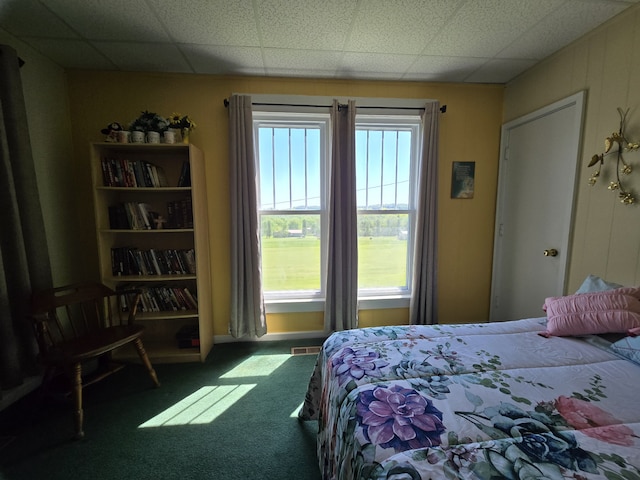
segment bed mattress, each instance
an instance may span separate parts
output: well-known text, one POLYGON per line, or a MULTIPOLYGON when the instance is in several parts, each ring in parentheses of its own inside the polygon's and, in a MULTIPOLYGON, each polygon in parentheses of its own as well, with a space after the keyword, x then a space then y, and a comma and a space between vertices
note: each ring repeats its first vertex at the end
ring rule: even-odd
POLYGON ((543 337, 538 334, 545 329, 545 317, 507 322, 464 325, 406 326, 366 328, 333 333, 324 343, 312 375, 300 418, 319 421, 317 449, 323 479, 474 479, 576 478, 640 479, 640 366, 611 352, 598 337, 543 337))

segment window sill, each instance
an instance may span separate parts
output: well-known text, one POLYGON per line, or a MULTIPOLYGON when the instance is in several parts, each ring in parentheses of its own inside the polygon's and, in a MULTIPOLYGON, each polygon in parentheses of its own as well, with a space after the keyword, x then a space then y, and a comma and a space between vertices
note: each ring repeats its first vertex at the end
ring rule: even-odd
POLYGON ((396 295, 377 296, 363 297, 359 298, 359 310, 387 309, 402 308, 409 308, 410 304, 410 295, 406 294, 400 294, 396 295))
MULTIPOLYGON (((310 312, 323 312, 325 303, 324 298, 315 298, 311 299, 291 299, 285 300, 283 299, 265 300, 265 308, 267 314, 289 313, 310 312)), ((360 310, 386 309, 403 308, 409 308, 410 302, 410 295, 389 295, 387 296, 379 296, 361 297, 358 301, 360 310)))

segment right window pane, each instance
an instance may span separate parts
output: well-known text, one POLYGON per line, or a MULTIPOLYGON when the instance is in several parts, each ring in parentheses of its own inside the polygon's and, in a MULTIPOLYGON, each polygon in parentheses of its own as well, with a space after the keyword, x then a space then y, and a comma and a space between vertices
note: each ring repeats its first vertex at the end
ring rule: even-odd
POLYGON ((407 267, 408 255, 409 221, 408 214, 362 214, 358 216, 358 283, 360 289, 407 289, 408 275, 407 267))
POLYGON ((416 148, 417 122, 399 124, 373 121, 357 122, 356 135, 356 181, 358 216, 358 282, 360 295, 378 295, 386 293, 409 292, 412 255, 411 237, 414 205, 412 200, 414 192, 413 176, 415 160, 417 156, 416 148))

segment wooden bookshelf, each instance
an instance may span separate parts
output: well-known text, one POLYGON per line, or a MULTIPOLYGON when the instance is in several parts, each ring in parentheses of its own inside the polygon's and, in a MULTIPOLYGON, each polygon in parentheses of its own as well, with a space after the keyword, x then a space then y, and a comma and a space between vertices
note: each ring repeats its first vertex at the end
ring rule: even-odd
MULTIPOLYGON (((206 191, 203 153, 193 145, 94 143, 91 147, 91 162, 100 274, 102 282, 115 289, 126 286, 140 288, 147 293, 145 308, 138 313, 137 320, 145 326, 144 343, 151 360, 156 363, 204 361, 213 346, 213 325, 211 295, 211 280, 206 191), (199 334, 199 347, 179 348, 175 334, 184 326, 197 326, 199 334), (197 306, 190 303, 189 294, 197 298, 197 306), (189 168, 185 175, 185 161, 189 168)), ((134 359, 138 356, 130 349, 122 349, 115 354, 121 358, 134 359)))

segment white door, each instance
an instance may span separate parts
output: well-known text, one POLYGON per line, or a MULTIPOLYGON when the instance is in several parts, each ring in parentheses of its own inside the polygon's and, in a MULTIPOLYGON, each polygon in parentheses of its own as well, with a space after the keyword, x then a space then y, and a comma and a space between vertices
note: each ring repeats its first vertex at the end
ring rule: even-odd
POLYGON ((503 125, 494 248, 490 321, 501 321, 545 316, 541 308, 546 297, 564 294, 566 271, 569 258, 569 242, 572 223, 575 185, 581 137, 584 91, 503 125))

